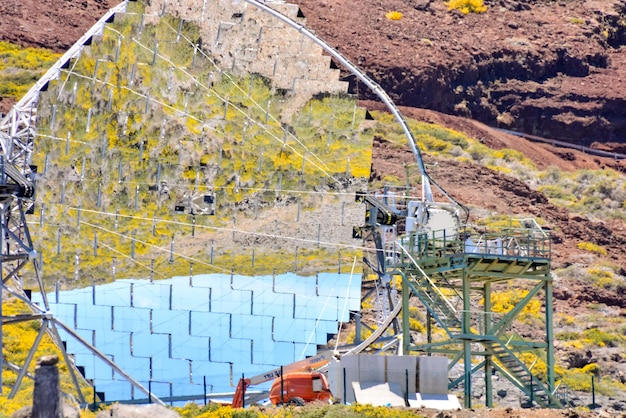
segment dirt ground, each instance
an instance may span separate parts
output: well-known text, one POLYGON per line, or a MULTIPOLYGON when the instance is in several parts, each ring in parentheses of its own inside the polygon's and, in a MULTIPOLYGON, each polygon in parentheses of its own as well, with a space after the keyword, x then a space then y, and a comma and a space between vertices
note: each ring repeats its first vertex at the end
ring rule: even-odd
POLYGON ((560 410, 548 409, 524 409, 502 408, 495 409, 483 408, 478 409, 464 409, 456 411, 442 411, 426 409, 418 410, 417 413, 429 418, 482 418, 486 417, 491 418, 580 418, 611 417, 612 418, 622 417, 626 417, 626 414, 613 411, 600 410, 589 410, 567 409, 560 410))

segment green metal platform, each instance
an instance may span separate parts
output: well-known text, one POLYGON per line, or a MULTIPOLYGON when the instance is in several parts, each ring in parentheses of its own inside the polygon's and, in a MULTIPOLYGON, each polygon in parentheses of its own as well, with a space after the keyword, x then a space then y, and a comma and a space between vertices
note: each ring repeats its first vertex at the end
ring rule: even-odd
POLYGON ((456 239, 446 237, 445 231, 409 235, 396 242, 388 255, 390 274, 402 276, 403 313, 402 320, 403 335, 409 335, 409 306, 416 297, 427 312, 428 343, 413 345, 410 338, 403 338, 403 352, 438 353, 451 356, 450 370, 457 364, 463 364, 464 374, 450 382, 450 390, 462 384, 464 388, 464 407, 471 407, 472 375, 484 370, 486 407, 493 407, 492 380, 493 371, 506 378, 530 398, 531 404, 543 407, 562 407, 555 395, 552 280, 550 271, 551 245, 550 235, 532 223, 529 228, 492 230, 486 231, 467 230, 457 235, 456 239), (515 324, 524 310, 532 304, 536 309, 539 300, 542 318, 531 317, 536 336, 539 326, 543 329, 540 340, 530 340, 517 334, 515 324), (492 304, 494 297, 508 291, 514 291, 508 309, 494 313, 492 304), (432 323, 439 328, 439 332, 433 332, 432 323))

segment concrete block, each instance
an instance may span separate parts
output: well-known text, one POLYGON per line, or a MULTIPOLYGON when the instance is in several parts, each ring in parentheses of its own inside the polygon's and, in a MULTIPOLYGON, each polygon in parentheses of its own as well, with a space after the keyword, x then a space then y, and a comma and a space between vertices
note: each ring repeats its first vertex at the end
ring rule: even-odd
POLYGON ((342 380, 342 373, 339 359, 332 358, 328 366, 327 377, 329 388, 334 397, 336 401, 340 402, 343 397, 342 380))
POLYGON ((387 406, 402 407, 406 406, 403 394, 399 384, 384 382, 367 382, 352 382, 353 389, 355 394, 356 401, 360 404, 367 404, 375 406, 387 406))
POLYGON ((386 381, 385 371, 386 365, 386 356, 377 355, 359 354, 358 356, 359 368, 359 380, 362 382, 379 382, 381 383, 386 381))
POLYGON ((409 397, 409 405, 413 408, 426 408, 440 410, 461 410, 461 405, 457 397, 452 394, 426 394, 416 393, 409 397))
POLYGON ((335 397, 343 403, 355 403, 355 398, 352 383, 359 381, 359 361, 358 356, 354 355, 342 357, 341 361, 336 364, 336 369, 333 373, 333 377, 332 379, 334 382, 331 388, 331 391, 335 397))
POLYGON ((448 360, 446 357, 438 356, 420 356, 418 362, 418 371, 419 375, 418 392, 425 394, 441 394, 443 395, 448 393, 448 372, 447 368, 448 364, 448 360))
POLYGON ((418 357, 414 356, 386 356, 385 358, 387 363, 386 368, 386 381, 392 383, 398 383, 401 387, 404 394, 407 390, 407 376, 408 378, 408 392, 413 393, 417 392, 417 363, 418 357))

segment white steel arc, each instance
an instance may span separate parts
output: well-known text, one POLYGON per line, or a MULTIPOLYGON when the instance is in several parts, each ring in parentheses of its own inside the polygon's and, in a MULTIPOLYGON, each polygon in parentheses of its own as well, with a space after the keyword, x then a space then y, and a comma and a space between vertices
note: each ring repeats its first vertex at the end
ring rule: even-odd
MULTIPOLYGON (((416 159, 422 178, 422 195, 424 200, 428 202, 434 202, 430 184, 431 180, 428 175, 419 149, 417 145, 414 137, 406 122, 397 107, 385 91, 374 81, 335 49, 305 27, 280 13, 268 6, 263 2, 255 0, 244 0, 248 3, 255 6, 277 18, 294 28, 320 46, 329 54, 338 61, 367 86, 372 91, 376 94, 394 116, 405 134, 409 145, 416 159)), ((444 190, 440 191, 453 200, 444 190)))

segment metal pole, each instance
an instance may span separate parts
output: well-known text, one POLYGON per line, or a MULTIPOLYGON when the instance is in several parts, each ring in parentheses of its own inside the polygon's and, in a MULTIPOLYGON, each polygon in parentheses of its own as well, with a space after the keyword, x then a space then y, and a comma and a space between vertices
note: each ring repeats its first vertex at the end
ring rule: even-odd
MULTIPOLYGON (((493 398, 492 375, 492 355, 485 355, 485 403, 486 407, 491 408, 493 407, 493 398)), ((484 335, 491 335, 492 332, 491 327, 491 282, 485 282, 483 290, 484 295, 483 300, 484 298, 484 335)))
POLYGON ((403 353, 401 353, 405 355, 409 352, 410 344, 410 335, 409 306, 410 290, 406 282, 406 278, 404 274, 400 273, 402 277, 401 289, 402 295, 402 345, 403 353))
POLYGON ((281 364, 280 371, 280 381, 281 395, 280 400, 281 398, 281 404, 284 404, 284 384, 283 371, 283 367, 281 364))
POLYGON ((595 394, 595 384, 594 377, 592 374, 591 378, 592 394, 592 409, 595 409, 596 407, 595 394))
POLYGON ((405 389, 404 396, 405 406, 409 407, 409 382, 408 369, 405 369, 405 389))
POLYGON ((342 369, 343 373, 343 380, 342 378, 343 384, 343 394, 342 398, 344 406, 347 402, 346 401, 347 388, 346 390, 346 369, 345 367, 342 369))
POLYGON ((555 365, 554 335, 553 330, 553 284, 551 275, 548 273, 549 276, 545 283, 545 296, 546 310, 545 314, 546 328, 546 335, 547 349, 546 356, 547 378, 548 392, 553 393, 555 389, 555 375, 554 371, 555 365))
POLYGON ((241 382, 242 388, 241 393, 242 391, 242 408, 245 408, 245 392, 246 388, 245 381, 245 376, 242 372, 241 382))
MULTIPOLYGON (((464 404, 465 408, 471 408, 471 376, 472 370, 471 359, 472 357, 470 340, 464 337, 463 342, 464 364, 465 375, 464 392, 464 404)), ((462 290, 463 298, 463 311, 462 334, 467 335, 471 333, 470 312, 471 307, 470 302, 470 286, 471 284, 468 276, 464 269, 463 274, 462 290)))
POLYGON ((430 346, 432 343, 432 315, 429 309, 428 311, 427 309, 426 320, 427 341, 427 342, 429 346, 428 351, 428 356, 432 356, 431 348, 430 346))

